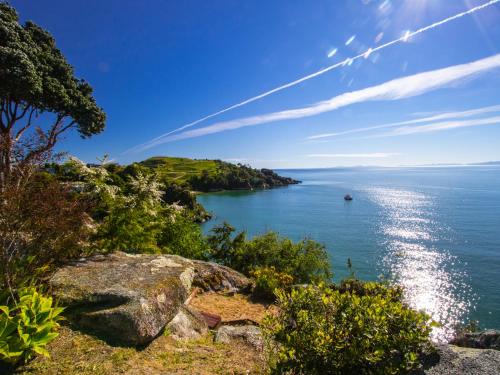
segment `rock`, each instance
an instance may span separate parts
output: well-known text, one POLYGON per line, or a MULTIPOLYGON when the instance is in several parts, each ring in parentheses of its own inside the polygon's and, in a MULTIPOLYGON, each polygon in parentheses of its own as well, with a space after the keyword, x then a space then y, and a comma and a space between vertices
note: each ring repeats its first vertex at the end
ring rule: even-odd
POLYGON ((202 316, 205 322, 208 326, 211 329, 215 329, 220 325, 221 321, 222 320, 220 315, 214 314, 207 312, 203 311, 199 311, 202 316))
MULTIPOLYGON (((189 295, 193 281, 210 288, 235 289, 246 286, 250 281, 242 275, 229 268, 206 262, 193 261, 174 255, 149 255, 145 254, 135 255, 119 252, 111 254, 88 257, 72 263, 58 270, 50 280, 50 286, 54 296, 63 306, 67 306, 66 314, 69 320, 77 327, 89 330, 104 339, 130 345, 142 345, 152 341, 177 314, 189 295)), ((183 320, 188 317, 180 315, 179 320, 183 320)))
POLYGON ((463 347, 483 349, 493 349, 500 350, 500 331, 490 330, 486 330, 486 331, 470 333, 461 333, 454 339, 449 343, 451 344, 463 347))
POLYGON ((216 342, 229 343, 233 340, 241 340, 249 344, 258 349, 263 349, 263 340, 261 330, 257 326, 251 325, 236 326, 224 325, 218 329, 215 339, 216 342))
POLYGON ((230 268, 214 263, 199 261, 193 261, 195 268, 195 276, 193 281, 193 285, 199 287, 205 291, 225 291, 229 292, 244 291, 250 291, 252 286, 252 281, 240 273, 230 268))
POLYGON ((208 328, 201 314, 187 306, 182 306, 179 310, 178 314, 167 324, 166 329, 174 339, 180 340, 185 339, 197 339, 204 335, 208 332, 208 328))
POLYGON ((429 357, 425 363, 423 369, 413 373, 416 374, 439 375, 453 375, 457 374, 478 375, 498 375, 500 372, 500 352, 495 350, 487 349, 479 349, 463 348, 451 345, 438 345, 436 354, 429 357))

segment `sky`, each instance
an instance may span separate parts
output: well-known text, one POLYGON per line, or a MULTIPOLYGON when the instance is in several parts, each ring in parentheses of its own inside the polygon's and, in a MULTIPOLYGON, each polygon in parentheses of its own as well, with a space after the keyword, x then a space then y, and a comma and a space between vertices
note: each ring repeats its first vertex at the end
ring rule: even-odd
POLYGON ((107 125, 103 133, 84 140, 73 134, 68 135, 57 147, 90 163, 107 153, 115 161, 124 164, 154 156, 179 156, 203 159, 219 159, 270 168, 308 168, 368 165, 388 166, 473 163, 500 160, 500 1, 478 0, 351 0, 284 1, 190 0, 176 1, 88 0, 84 1, 10 0, 23 21, 31 20, 50 31, 78 77, 86 79, 93 87, 97 102, 107 112, 107 125))

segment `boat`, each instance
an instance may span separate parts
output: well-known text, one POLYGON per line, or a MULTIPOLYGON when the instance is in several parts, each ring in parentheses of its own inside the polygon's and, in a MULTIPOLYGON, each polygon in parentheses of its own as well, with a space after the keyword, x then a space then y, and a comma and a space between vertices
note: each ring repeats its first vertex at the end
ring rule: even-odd
POLYGON ((352 201, 353 199, 353 197, 349 194, 347 194, 344 196, 344 200, 347 201, 352 201))

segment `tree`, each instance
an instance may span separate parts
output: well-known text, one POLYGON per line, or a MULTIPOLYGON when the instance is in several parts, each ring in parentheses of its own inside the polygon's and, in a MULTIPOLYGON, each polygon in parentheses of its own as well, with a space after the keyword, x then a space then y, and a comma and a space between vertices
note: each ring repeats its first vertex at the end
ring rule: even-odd
POLYGON ((21 25, 16 10, 5 3, 0 2, 0 191, 4 187, 6 182, 13 174, 14 169, 20 173, 26 173, 24 166, 32 164, 52 150, 62 133, 75 128, 84 139, 102 131, 105 125, 105 113, 96 103, 92 95, 92 88, 88 83, 75 77, 73 69, 57 47, 55 41, 49 32, 31 22, 21 25))

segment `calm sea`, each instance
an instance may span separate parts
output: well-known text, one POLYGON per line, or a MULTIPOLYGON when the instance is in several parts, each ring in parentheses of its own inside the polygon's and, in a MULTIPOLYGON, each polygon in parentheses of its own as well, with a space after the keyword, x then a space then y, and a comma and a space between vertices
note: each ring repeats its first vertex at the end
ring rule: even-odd
POLYGON ((348 275, 347 259, 351 258, 356 276, 363 279, 389 278, 404 287, 409 301, 415 308, 424 309, 443 325, 434 333, 437 339, 447 339, 452 335, 454 326, 468 319, 478 320, 482 328, 500 328, 500 166, 479 166, 475 167, 374 168, 280 170, 280 174, 302 180, 303 184, 268 190, 227 192, 199 195, 199 202, 216 216, 203 226, 205 231, 226 220, 239 230, 245 230, 251 235, 273 230, 297 240, 308 236, 324 244, 328 250, 336 280, 348 275), (353 201, 347 203, 343 198, 347 192, 353 196, 353 201))

